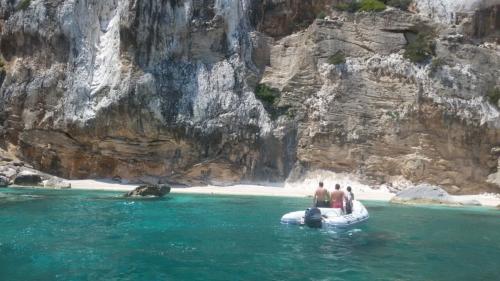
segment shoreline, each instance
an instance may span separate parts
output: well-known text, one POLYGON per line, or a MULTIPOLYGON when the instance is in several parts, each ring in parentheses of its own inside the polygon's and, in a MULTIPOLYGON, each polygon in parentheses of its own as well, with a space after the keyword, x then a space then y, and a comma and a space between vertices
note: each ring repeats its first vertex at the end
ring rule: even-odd
MULTIPOLYGON (((308 185, 278 186, 239 184, 240 185, 222 186, 213 186, 173 187, 170 193, 177 194, 195 194, 218 195, 253 196, 287 197, 296 198, 312 198, 315 188, 308 185)), ((96 180, 89 179, 85 180, 68 180, 71 184, 71 189, 78 190, 98 190, 107 191, 128 192, 140 185, 138 184, 125 184, 119 183, 109 180, 96 180)), ((354 187, 354 192, 356 199, 370 201, 390 201, 396 194, 392 193, 385 189, 376 189, 358 188, 354 187)), ((470 200, 477 200, 483 207, 497 207, 500 203, 500 195, 486 194, 479 194, 477 195, 451 195, 458 202, 464 202, 470 200)))
MULTIPOLYGON (((315 189, 291 187, 262 185, 238 184, 239 185, 221 186, 216 186, 212 185, 204 186, 180 187, 172 187, 171 193, 178 194, 199 194, 222 195, 262 196, 291 197, 304 197, 302 198, 312 197, 315 189)), ((115 191, 128 192, 139 186, 139 184, 123 184, 105 180, 68 180, 71 184, 71 189, 80 190, 96 190, 115 191)), ((357 199, 364 200, 388 201, 395 195, 386 191, 376 190, 364 191, 358 190, 356 194, 357 199)))

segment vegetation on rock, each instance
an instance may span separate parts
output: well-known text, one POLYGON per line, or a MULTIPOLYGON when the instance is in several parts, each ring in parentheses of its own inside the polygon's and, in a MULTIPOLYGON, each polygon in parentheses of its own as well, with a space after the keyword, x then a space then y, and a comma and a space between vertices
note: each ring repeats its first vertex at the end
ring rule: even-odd
POLYGON ((378 0, 366 0, 356 1, 357 0, 347 3, 343 2, 338 4, 334 6, 335 9, 343 11, 352 12, 362 11, 371 12, 379 12, 385 10, 386 7, 384 3, 378 0))
POLYGON ((27 9, 30 5, 31 4, 31 0, 21 0, 17 6, 16 8, 19 12, 19 10, 23 10, 27 9))
POLYGON ((496 87, 494 88, 489 90, 487 94, 489 100, 493 105, 498 106, 498 103, 500 99, 500 88, 496 87))
POLYGON ((333 8, 341 11, 354 12, 355 12, 360 9, 357 1, 353 1, 349 3, 340 3, 336 5, 333 6, 333 8))
POLYGON ((404 11, 407 11, 412 1, 412 0, 355 0, 348 2, 342 2, 337 4, 332 7, 338 10, 350 12, 365 11, 373 11, 377 12, 385 10, 386 5, 400 9, 404 11))
POLYGON ((417 34, 414 40, 410 41, 405 48, 404 57, 415 63, 421 63, 431 58, 434 54, 435 48, 435 44, 432 33, 427 31, 421 31, 417 33, 417 34))
POLYGON ((338 51, 333 55, 328 58, 328 62, 331 64, 335 65, 342 64, 346 62, 345 55, 342 51, 338 51))
POLYGON ((278 105, 280 95, 280 91, 269 86, 265 84, 259 84, 256 88, 255 93, 256 97, 263 102, 264 107, 273 121, 280 116, 285 115, 292 120, 295 116, 293 112, 289 112, 290 107, 286 106, 278 105))
POLYGON ((318 13, 316 17, 318 19, 323 19, 328 15, 323 11, 322 11, 318 13))
POLYGON ((258 99, 268 104, 273 105, 278 97, 279 97, 279 91, 270 87, 265 84, 258 84, 255 91, 255 94, 258 99))
POLYGON ((385 10, 386 8, 385 4, 383 2, 376 0, 363 0, 360 2, 360 6, 359 10, 362 11, 371 12, 371 11, 375 12, 379 12, 385 10))

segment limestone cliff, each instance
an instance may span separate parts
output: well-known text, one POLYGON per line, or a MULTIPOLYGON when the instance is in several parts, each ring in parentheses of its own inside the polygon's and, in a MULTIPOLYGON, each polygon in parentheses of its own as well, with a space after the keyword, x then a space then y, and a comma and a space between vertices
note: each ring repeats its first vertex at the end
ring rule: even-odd
POLYGON ((322 169, 355 174, 365 181, 375 185, 403 179, 440 185, 454 194, 498 190, 497 174, 500 119, 494 93, 500 88, 500 52, 497 46, 499 21, 497 0, 465 7, 471 12, 450 18, 424 1, 415 1, 408 12, 389 7, 381 12, 344 12, 334 8, 344 1, 264 0, 45 0, 20 1, 0 0, 0 50, 4 63, 0 84, 0 146, 41 170, 63 177, 73 178, 118 176, 133 180, 191 183, 225 183, 245 181, 276 181, 300 179, 307 170, 322 169), (404 52, 424 32, 432 46, 432 54, 425 61, 411 62, 404 52), (488 16, 486 20, 478 20, 478 12, 488 16))

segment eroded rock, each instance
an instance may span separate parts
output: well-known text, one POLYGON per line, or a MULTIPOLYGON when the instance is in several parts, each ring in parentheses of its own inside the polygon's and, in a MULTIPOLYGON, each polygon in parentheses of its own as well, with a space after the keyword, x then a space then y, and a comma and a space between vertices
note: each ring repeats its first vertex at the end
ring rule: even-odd
POLYGON ((15 178, 13 183, 16 185, 23 186, 37 186, 41 184, 43 180, 42 179, 41 175, 38 174, 31 171, 23 171, 19 173, 18 173, 15 178))
POLYGON ((170 192, 170 186, 161 184, 149 184, 147 185, 143 185, 138 187, 131 191, 126 194, 125 193, 125 197, 162 197, 170 192))
POLYGON ((67 189, 71 188, 71 183, 63 179, 56 177, 51 177, 47 180, 44 180, 43 182, 43 186, 46 188, 63 189, 67 189))
POLYGON ((15 167, 7 166, 0 166, 0 175, 2 175, 9 179, 9 180, 13 180, 16 175, 17 175, 17 169, 16 171, 15 167))

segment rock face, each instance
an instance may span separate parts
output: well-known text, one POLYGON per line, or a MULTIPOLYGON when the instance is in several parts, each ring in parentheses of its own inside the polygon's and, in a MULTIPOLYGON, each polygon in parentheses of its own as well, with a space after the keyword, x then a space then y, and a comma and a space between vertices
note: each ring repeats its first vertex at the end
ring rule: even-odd
POLYGON ((149 184, 150 185, 144 185, 140 186, 124 195, 126 196, 124 197, 146 197, 144 196, 153 197, 162 197, 170 192, 170 187, 166 185, 156 185, 158 184, 153 185, 149 184))
POLYGON ((446 14, 425 1, 415 1, 415 14, 391 8, 379 13, 349 13, 330 10, 338 1, 181 0, 177 1, 142 0, 34 1, 25 9, 16 8, 18 1, 0 0, 0 52, 5 64, 5 77, 0 80, 0 147, 11 152, 41 171, 66 178, 117 177, 127 180, 154 179, 157 183, 174 182, 189 184, 253 181, 280 181, 300 178, 307 171, 318 169, 354 173, 369 184, 390 183, 401 177, 414 183, 426 182, 442 186, 452 193, 499 192, 498 157, 500 116, 494 93, 500 86, 500 53, 496 44, 498 17, 496 2, 453 9, 467 12, 452 23, 443 18, 446 14), (404 48, 423 30, 433 31, 434 59, 415 64, 404 57, 404 48), (272 100, 259 90, 261 84, 272 90, 272 100), (487 20, 478 21, 477 13, 488 15, 487 20), (335 64, 331 58, 340 55, 343 59, 335 64))
POLYGON ((70 188, 71 184, 67 181, 61 178, 32 169, 30 166, 19 160, 15 157, 9 156, 7 152, 1 149, 0 150, 0 185, 1 187, 2 178, 6 185, 11 183, 24 186, 42 186, 48 188, 70 188))
POLYGON ((415 0, 415 5, 417 10, 421 15, 446 24, 454 24, 459 25, 465 35, 473 37, 490 37, 500 43, 498 40, 500 37, 500 2, 497 0, 435 0, 431 1, 425 0, 415 0))

